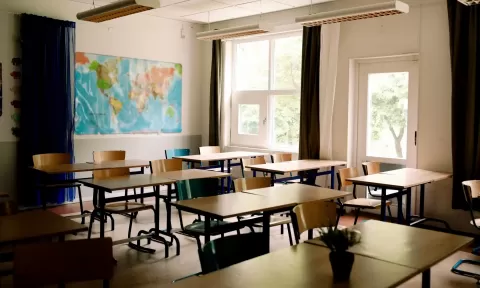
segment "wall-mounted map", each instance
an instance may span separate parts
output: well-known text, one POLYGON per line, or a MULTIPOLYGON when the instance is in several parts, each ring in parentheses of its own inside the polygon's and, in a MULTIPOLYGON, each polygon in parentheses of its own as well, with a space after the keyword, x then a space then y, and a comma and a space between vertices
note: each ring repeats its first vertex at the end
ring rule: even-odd
POLYGON ((76 52, 75 93, 76 112, 75 119, 75 132, 80 135, 93 134, 148 133, 162 132, 167 133, 179 133, 182 129, 181 123, 182 115, 182 64, 100 55, 76 52))

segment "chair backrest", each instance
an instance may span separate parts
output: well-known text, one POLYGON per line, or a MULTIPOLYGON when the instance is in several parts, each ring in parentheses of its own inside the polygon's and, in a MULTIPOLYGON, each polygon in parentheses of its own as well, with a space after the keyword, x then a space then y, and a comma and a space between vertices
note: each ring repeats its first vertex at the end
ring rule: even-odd
POLYGON ((304 232, 308 230, 318 228, 335 225, 337 216, 336 208, 336 204, 332 202, 320 201, 316 201, 314 202, 309 202, 298 205, 294 207, 293 212, 295 213, 297 221, 296 226, 297 231, 299 236, 304 232))
POLYGON ((345 179, 350 178, 357 177, 359 176, 359 172, 357 168, 356 167, 354 168, 343 168, 338 170, 337 176, 339 185, 339 189, 345 188, 353 184, 351 181, 348 181, 345 179))
POLYGON ((280 154, 272 154, 271 157, 271 162, 274 163, 290 161, 292 161, 292 154, 290 153, 282 153, 280 154))
POLYGON ((221 150, 219 146, 202 146, 204 147, 199 147, 200 156, 201 155, 205 155, 219 153, 221 152, 221 150))
POLYGON ((247 158, 241 159, 241 164, 242 174, 244 178, 245 176, 245 171, 251 171, 251 169, 250 168, 246 168, 245 166, 250 165, 255 165, 266 164, 265 158, 262 155, 261 157, 251 158, 247 158))
MULTIPOLYGON (((93 154, 93 160, 96 165, 102 162, 109 161, 125 160, 126 156, 126 151, 94 151, 93 154)), ((94 170, 93 173, 93 178, 98 179, 102 179, 120 176, 125 176, 130 174, 129 168, 114 168, 116 169, 94 170)))
POLYGON ((165 172, 182 170, 183 168, 183 161, 180 159, 160 159, 162 160, 158 160, 150 161, 150 168, 151 172, 153 175, 157 175, 160 173, 165 172))
POLYGON ((213 240, 205 244, 204 248, 199 250, 199 254, 202 270, 202 274, 207 274, 253 258, 269 253, 267 245, 261 245, 261 243, 265 243, 264 236, 260 233, 249 233, 247 234, 234 235, 213 240))
POLYGON ((13 200, 9 198, 4 198, 0 200, 0 216, 6 216, 16 214, 18 211, 18 203, 13 200))
POLYGON ((187 200, 202 197, 214 196, 218 195, 217 189, 218 187, 218 179, 214 178, 204 178, 200 179, 181 180, 176 183, 177 189, 177 200, 187 200))
POLYGON ((363 162, 362 165, 364 174, 367 175, 376 174, 381 172, 380 167, 381 162, 363 162))
POLYGON ((48 285, 97 280, 109 280, 113 277, 114 263, 111 238, 97 238, 95 239, 90 239, 60 242, 55 242, 37 243, 25 245, 19 245, 14 248, 14 287, 39 287, 48 285))
POLYGON ((168 149, 166 150, 165 151, 165 155, 166 159, 172 159, 173 157, 186 156, 190 155, 190 149, 168 149))
POLYGON ((469 207, 469 210, 473 225, 477 228, 480 229, 475 220, 476 218, 474 214, 474 210, 473 199, 475 198, 479 198, 480 196, 480 180, 470 180, 466 181, 462 181, 462 185, 465 199, 469 207))
POLYGON ((53 165, 66 164, 71 164, 72 162, 72 158, 70 154, 68 153, 48 153, 44 154, 37 154, 32 156, 34 165, 36 167, 53 165))
POLYGON ((271 178, 269 177, 253 177, 249 178, 239 178, 234 180, 234 184, 235 192, 242 192, 248 190, 263 188, 270 187, 271 185, 271 178))

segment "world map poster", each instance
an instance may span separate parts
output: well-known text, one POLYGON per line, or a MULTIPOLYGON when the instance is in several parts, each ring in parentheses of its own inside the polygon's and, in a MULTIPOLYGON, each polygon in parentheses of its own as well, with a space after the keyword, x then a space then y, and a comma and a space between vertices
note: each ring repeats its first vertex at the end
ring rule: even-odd
POLYGON ((179 133, 182 129, 182 64, 101 55, 77 52, 76 56, 75 77, 75 131, 76 135, 141 133, 179 133))

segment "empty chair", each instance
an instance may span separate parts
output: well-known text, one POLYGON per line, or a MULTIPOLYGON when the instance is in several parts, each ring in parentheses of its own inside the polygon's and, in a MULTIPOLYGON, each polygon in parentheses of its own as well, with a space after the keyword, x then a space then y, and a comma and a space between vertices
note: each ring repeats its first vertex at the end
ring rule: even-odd
MULTIPOLYGON (((271 161, 272 163, 276 163, 292 161, 292 153, 279 153, 275 154, 272 154, 271 157, 271 161)), ((283 184, 287 184, 298 183, 302 181, 299 179, 294 179, 296 180, 291 180, 283 182, 283 184)), ((289 177, 293 177, 293 173, 289 173, 289 177)))
POLYGON ((186 156, 190 155, 190 149, 169 149, 165 150, 165 155, 166 159, 172 159, 173 157, 177 157, 186 156))
POLYGON ((300 204, 294 207, 293 212, 295 215, 296 221, 294 221, 294 232, 297 244, 299 243, 300 237, 303 232, 314 229, 319 228, 330 226, 336 226, 337 221, 337 217, 336 204, 332 202, 318 201, 300 204))
MULTIPOLYGON (((365 175, 369 175, 376 174, 381 172, 380 167, 381 163, 379 162, 363 162, 362 165, 363 171, 365 175)), ((380 198, 382 193, 382 190, 376 187, 367 186, 367 190, 370 196, 374 198, 380 198)), ((398 193, 398 190, 396 190, 386 189, 386 195, 395 194, 393 193, 398 193)))
POLYGON ((199 147, 200 156, 201 155, 206 155, 210 154, 221 153, 221 150, 219 146, 201 146, 203 147, 199 147))
MULTIPOLYGON (((381 208, 381 200, 375 199, 357 198, 356 191, 356 187, 355 184, 352 192, 354 199, 349 200, 341 203, 342 207, 351 207, 355 209, 355 217, 354 224, 356 224, 358 219, 359 213, 361 209, 377 209, 381 208)), ((338 170, 337 176, 340 190, 344 189, 349 186, 353 185, 353 182, 346 180, 349 178, 358 177, 359 173, 357 168, 344 168, 338 170)), ((390 217, 392 217, 391 211, 390 209, 391 201, 386 201, 388 212, 390 217)))
MULTIPOLYGON (((250 171, 252 170, 250 168, 246 168, 245 166, 250 165, 257 165, 266 164, 265 158, 262 155, 261 157, 251 158, 247 158, 241 159, 242 178, 243 176, 245 179, 245 172, 250 171)), ((253 175, 255 177, 256 177, 256 173, 254 170, 253 175)), ((265 176, 265 173, 263 173, 264 175, 262 176, 265 176)))
POLYGON ((109 280, 113 277, 114 269, 114 262, 112 250, 112 238, 97 238, 97 239, 47 243, 39 243, 24 245, 19 245, 14 248, 14 287, 40 287, 57 284, 61 287, 66 283, 89 281, 99 280, 103 280, 103 287, 109 287, 109 280))
MULTIPOLYGON (((200 179, 181 180, 176 183, 177 187, 177 199, 178 201, 218 195, 217 190, 218 179, 214 178, 204 178, 200 179)), ((205 222, 200 220, 195 220, 192 224, 184 225, 181 210, 179 212, 181 231, 176 232, 189 237, 195 238, 199 249, 201 248, 200 236, 205 236, 205 222)), ((210 227, 217 227, 227 224, 229 223, 221 220, 212 220, 210 222, 210 227)), ((223 233, 209 234, 212 235, 219 235, 223 233)))
POLYGON ((159 173, 173 171, 183 170, 183 161, 180 159, 162 159, 158 160, 150 161, 150 170, 153 175, 158 175, 159 173))
MULTIPOLYGON (((271 185, 271 177, 254 177, 252 178, 242 178, 234 180, 235 192, 242 192, 248 190, 263 188, 270 187, 271 185)), ((270 227, 280 226, 287 225, 287 230, 289 238, 290 244, 293 245, 293 243, 290 226, 291 222, 291 218, 290 217, 274 215, 270 217, 270 227)), ((262 223, 254 224, 254 227, 262 227, 262 223)), ((244 217, 239 217, 239 220, 246 218, 244 217)), ((283 235, 283 228, 282 233, 283 235)))
MULTIPOLYGON (((44 211, 46 208, 46 200, 45 193, 49 190, 53 190, 65 188, 77 188, 78 192, 80 211, 81 215, 89 214, 90 212, 83 209, 83 203, 81 189, 81 184, 74 182, 53 182, 51 183, 41 183, 39 187, 40 195, 42 204, 44 211)), ((33 162, 35 167, 68 164, 72 164, 72 156, 67 153, 48 153, 46 154, 41 154, 33 155, 33 162)), ((82 224, 86 223, 85 222, 85 217, 82 217, 82 224)))
MULTIPOLYGON (((476 228, 480 230, 480 218, 476 218, 474 214, 475 208, 474 210, 473 199, 476 199, 480 197, 480 180, 470 180, 462 182, 463 189, 465 200, 468 205, 471 218, 470 224, 476 228)), ((452 267, 451 271, 456 274, 476 279, 478 285, 480 281, 480 274, 469 272, 473 270, 469 269, 470 271, 460 270, 459 267, 463 264, 480 266, 480 261, 477 261, 469 259, 461 259, 452 267)), ((480 255, 480 246, 473 249, 472 253, 476 255, 480 255)))

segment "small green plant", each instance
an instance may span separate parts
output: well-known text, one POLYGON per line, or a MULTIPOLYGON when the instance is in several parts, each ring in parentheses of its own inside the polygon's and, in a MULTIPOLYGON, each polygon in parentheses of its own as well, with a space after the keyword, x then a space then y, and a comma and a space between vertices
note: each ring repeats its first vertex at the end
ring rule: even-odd
POLYGON ((319 230, 320 234, 320 238, 322 242, 324 242, 327 247, 333 252, 344 252, 350 247, 360 242, 361 238, 361 235, 359 231, 351 229, 346 229, 340 230, 333 226, 329 226, 328 228, 319 230))

